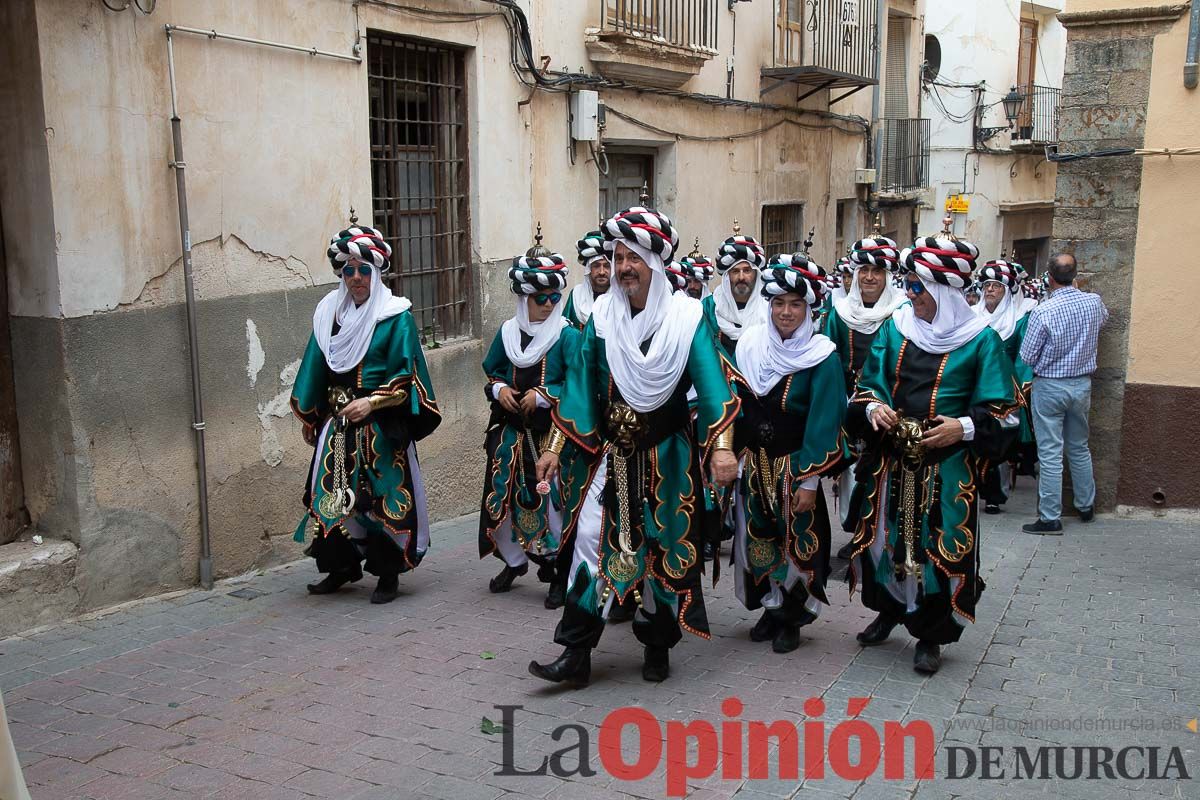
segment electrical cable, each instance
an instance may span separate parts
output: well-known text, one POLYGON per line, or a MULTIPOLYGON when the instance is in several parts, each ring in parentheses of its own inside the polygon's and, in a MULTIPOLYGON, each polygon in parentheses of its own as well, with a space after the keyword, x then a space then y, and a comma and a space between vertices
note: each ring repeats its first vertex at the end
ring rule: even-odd
POLYGON ((102 4, 109 10, 115 12, 121 12, 129 8, 130 4, 130 0, 125 0, 124 6, 116 7, 110 4, 110 0, 101 0, 102 4))
POLYGON ((1067 163, 1097 158, 1129 156, 1149 157, 1156 156, 1200 156, 1200 147, 1174 148, 1119 148, 1077 153, 1059 153, 1056 145, 1047 145, 1045 151, 1047 160, 1054 163, 1067 163))
POLYGON ((415 16, 428 18, 429 21, 441 24, 464 23, 475 22, 492 17, 503 16, 504 12, 499 11, 483 12, 461 12, 430 9, 382 0, 357 0, 357 2, 381 7, 415 16))
POLYGON ((143 8, 143 0, 133 0, 133 3, 142 14, 148 16, 152 14, 156 6, 157 0, 146 0, 148 3, 148 8, 143 8))

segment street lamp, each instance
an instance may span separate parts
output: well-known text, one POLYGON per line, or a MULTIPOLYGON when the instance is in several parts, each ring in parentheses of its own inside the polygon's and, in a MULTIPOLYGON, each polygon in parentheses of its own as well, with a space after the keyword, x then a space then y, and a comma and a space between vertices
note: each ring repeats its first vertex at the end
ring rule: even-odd
POLYGON ((1010 91, 1004 98, 1002 102, 1005 110, 1005 115, 1009 124, 1010 129, 1015 125, 1025 101, 1025 95, 1013 86, 1010 91))

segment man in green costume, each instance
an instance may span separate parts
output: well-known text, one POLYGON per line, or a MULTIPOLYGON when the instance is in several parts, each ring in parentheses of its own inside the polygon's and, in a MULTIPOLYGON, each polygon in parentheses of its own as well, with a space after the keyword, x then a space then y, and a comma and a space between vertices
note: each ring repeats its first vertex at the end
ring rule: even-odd
MULTIPOLYGON (((897 308, 907 301, 903 291, 892 283, 892 275, 898 263, 899 249, 894 241, 879 234, 877 230, 876 234, 858 241, 844 260, 850 270, 850 288, 844 295, 831 302, 821 330, 836 346, 842 363, 847 397, 853 396, 876 334, 897 308)), ((841 527, 848 533, 854 533, 858 523, 856 511, 861 504, 862 485, 854 479, 853 469, 846 469, 835 484, 835 494, 839 506, 841 527)), ((848 432, 857 449, 861 449, 864 432, 852 424, 848 432)), ((836 553, 840 559, 849 559, 854 547, 848 540, 836 553)))
POLYGON ((977 277, 982 286, 982 301, 972 308, 1001 337, 1006 354, 1013 365, 1014 373, 1024 406, 1019 412, 1021 422, 1019 440, 1007 457, 997 462, 990 462, 981 486, 985 513, 998 514, 1006 502, 1014 468, 1023 448, 1027 449, 1033 442, 1033 434, 1028 415, 1028 400, 1033 378, 1032 368, 1021 359, 1019 354, 1029 319, 1029 314, 1037 304, 1022 294, 1020 285, 1025 270, 1018 264, 999 259, 987 263, 980 269, 977 277))
POLYGON ((601 232, 594 231, 587 234, 577 242, 578 259, 584 270, 584 277, 572 290, 568 296, 563 314, 567 321, 578 330, 582 330, 590 318, 595 301, 609 290, 611 283, 611 267, 608 256, 604 249, 604 238, 601 232))
POLYGON ((303 501, 308 512, 297 535, 301 538, 310 518, 317 532, 307 551, 326 578, 307 587, 312 594, 327 594, 362 578, 363 568, 380 578, 370 602, 387 603, 398 597, 398 575, 418 565, 429 547, 429 521, 415 444, 432 432, 441 420, 421 348, 420 337, 406 298, 395 297, 380 278, 389 269, 391 250, 379 230, 353 226, 332 239, 327 253, 332 266, 343 278, 339 286, 320 301, 313 317, 313 329, 290 399, 291 408, 303 424, 305 439, 315 447, 303 501))
POLYGON ((713 294, 703 300, 705 314, 712 329, 717 330, 719 342, 726 353, 732 358, 742 334, 751 326, 765 322, 767 318, 767 305, 760 293, 759 273, 767 261, 765 251, 753 237, 740 235, 740 227, 735 223, 734 235, 726 239, 719 248, 716 268, 722 279, 713 294))
POLYGON ((618 287, 598 300, 553 415, 552 439, 538 466, 539 479, 551 481, 559 468, 559 453, 568 439, 580 449, 579 463, 590 471, 587 482, 570 482, 565 530, 574 530, 575 546, 563 616, 554 639, 566 649, 550 664, 530 663, 530 672, 543 680, 584 684, 590 679, 590 653, 598 642, 613 604, 631 595, 639 607, 632 627, 644 648, 643 679, 664 681, 669 675, 669 649, 681 639, 681 626, 706 639, 709 635, 701 588, 703 539, 720 533, 704 525, 706 478, 726 486, 736 477, 737 461, 732 451, 732 427, 740 406, 731 386, 732 368, 721 356, 700 304, 684 292, 672 293, 664 272, 679 241, 668 217, 641 206, 615 214, 604 226, 606 249, 612 254, 618 287), (687 394, 693 384, 697 392, 695 425, 689 413, 687 394))
POLYGON ((527 573, 530 559, 538 564, 538 579, 550 585, 545 604, 548 609, 562 606, 567 575, 558 575, 556 563, 562 542, 562 506, 558 483, 539 484, 535 469, 551 425, 550 410, 560 394, 576 332, 562 316, 562 290, 566 284, 566 269, 563 257, 538 245, 514 260, 509 272, 510 286, 516 297, 516 314, 501 326, 482 365, 488 381, 484 392, 492 407, 485 442, 487 465, 479 525, 479 557, 493 554, 505 563, 500 573, 488 583, 491 593, 508 592, 516 578, 527 573))
POLYGON ((769 321, 746 330, 739 343, 736 362, 749 390, 742 394, 742 414, 735 426, 735 447, 744 457, 734 554, 737 598, 749 609, 765 608, 749 636, 756 642, 771 640, 774 652, 788 653, 800 646, 799 628, 814 621, 828 602, 824 587, 829 574, 830 528, 820 477, 836 475, 851 456, 842 426, 846 411, 841 362, 833 342, 815 331, 811 309, 819 306, 824 290, 825 271, 801 253, 774 256, 762 275, 762 293, 769 303, 769 321))
POLYGON ((858 474, 866 487, 851 564, 850 587, 861 581, 863 603, 879 615, 857 638, 863 646, 880 645, 901 622, 918 641, 913 660, 915 670, 931 675, 941 666, 941 646, 958 640, 966 624, 974 620, 976 603, 985 586, 979 574, 977 493, 980 473, 976 462, 1002 456, 1018 430, 1018 402, 1011 365, 998 335, 968 306, 963 292, 978 256, 978 248, 945 232, 935 238, 922 238, 900 255, 910 305, 901 306, 877 333, 852 406, 869 421, 873 434, 858 474))

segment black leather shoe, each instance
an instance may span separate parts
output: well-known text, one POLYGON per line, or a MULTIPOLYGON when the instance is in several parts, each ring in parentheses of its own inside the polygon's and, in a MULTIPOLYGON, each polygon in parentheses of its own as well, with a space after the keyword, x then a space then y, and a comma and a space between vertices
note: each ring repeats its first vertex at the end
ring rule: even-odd
POLYGON ((773 639, 778 631, 778 624, 773 618, 768 610, 764 610, 762 615, 752 628, 750 632, 750 639, 754 642, 764 642, 773 639))
POLYGON ((664 682, 669 676, 670 671, 669 664, 669 648, 646 646, 644 650, 644 661, 642 673, 644 680, 652 682, 664 682))
POLYGON ((851 541, 841 547, 836 553, 836 557, 843 560, 849 560, 852 558, 855 548, 853 541, 851 541))
POLYGON ((531 674, 543 680, 554 683, 568 682, 576 686, 586 686, 590 680, 590 649, 566 647, 558 659, 548 664, 544 665, 531 661, 528 669, 531 674))
POLYGON ((856 636, 857 641, 864 646, 873 646, 883 643, 889 636, 891 632, 899 622, 881 612, 871 624, 856 636))
POLYGON ((562 607, 565 603, 565 587, 556 582, 550 585, 548 592, 544 601, 544 607, 548 609, 556 609, 562 607))
POLYGON ((914 670, 924 674, 931 675, 937 672, 941 665, 940 646, 937 644, 919 640, 915 649, 913 662, 914 670))
POLYGON ((772 650, 776 653, 782 654, 791 652, 797 649, 800 644, 799 625, 784 624, 780 626, 772 642, 772 650))
POLYGON ((380 577, 376 587, 371 596, 370 601, 373 604, 384 604, 389 603, 396 599, 399 595, 398 586, 398 575, 386 575, 380 577))
POLYGON ((550 562, 539 565, 536 576, 540 583, 552 583, 556 575, 555 567, 553 562, 550 562))
POLYGON ((630 595, 625 601, 620 603, 614 602, 610 610, 607 620, 608 623, 617 624, 632 621, 637 611, 637 603, 630 595))
POLYGON ((997 515, 1002 513, 1001 507, 997 504, 991 503, 986 503, 984 509, 985 513, 991 515, 997 515))
POLYGON ((1063 528, 1060 520, 1044 520, 1039 518, 1036 522, 1023 525, 1021 529, 1025 532, 1038 535, 1062 535, 1063 528))
POLYGON ((363 576, 361 569, 351 572, 340 571, 330 573, 323 579, 317 583, 307 585, 307 592, 316 595, 322 595, 334 593, 347 583, 359 581, 363 576))
POLYGON ((489 590, 493 593, 501 593, 509 591, 516 578, 525 575, 528 571, 528 562, 518 567, 511 567, 506 564, 499 574, 489 582, 489 590))
POLYGON ((1079 520, 1083 523, 1090 523, 1094 521, 1095 516, 1094 507, 1090 508, 1079 510, 1079 520))

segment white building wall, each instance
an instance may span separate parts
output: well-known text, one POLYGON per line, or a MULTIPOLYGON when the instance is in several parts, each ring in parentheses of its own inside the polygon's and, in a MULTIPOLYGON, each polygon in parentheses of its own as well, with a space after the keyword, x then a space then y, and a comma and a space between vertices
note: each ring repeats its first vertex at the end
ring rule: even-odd
MULTIPOLYGON (((977 99, 974 89, 925 85, 922 111, 931 121, 931 171, 932 205, 921 212, 922 234, 939 231, 948 195, 969 194, 972 202, 968 216, 956 215, 954 232, 979 246, 984 259, 995 258, 1015 240, 1050 235, 1050 212, 1044 209, 1034 212, 1009 211, 1014 205, 1054 201, 1056 169, 1040 152, 1012 152, 1010 132, 1002 132, 985 143, 993 154, 974 149, 971 116, 977 99), (949 117, 939 109, 939 99, 949 117)), ((928 0, 924 32, 937 38, 941 46, 941 65, 936 84, 983 85, 986 110, 980 127, 998 127, 1007 125, 1002 100, 1016 82, 1021 15, 1034 17, 1039 24, 1035 85, 1061 88, 1065 54, 1065 31, 1054 15, 1063 9, 1063 0, 1049 0, 1036 4, 1014 0, 967 2, 960 0, 928 0)))

